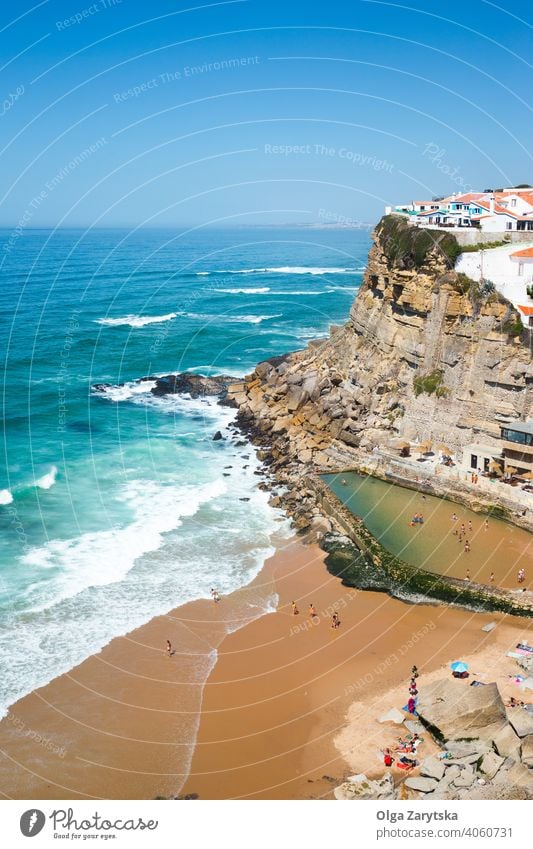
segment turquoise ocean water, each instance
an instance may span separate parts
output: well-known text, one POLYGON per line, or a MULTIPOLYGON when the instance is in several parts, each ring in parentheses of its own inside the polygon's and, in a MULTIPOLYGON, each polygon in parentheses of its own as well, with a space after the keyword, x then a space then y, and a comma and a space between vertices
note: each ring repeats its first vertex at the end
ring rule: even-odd
POLYGON ((305 346, 309 339, 325 334, 330 324, 345 321, 361 278, 371 240, 368 231, 251 228, 186 232, 156 230, 124 231, 0 231, 0 344, 3 355, 2 392, 3 422, 0 485, 0 668, 2 672, 1 712, 18 698, 75 665, 113 638, 188 600, 208 596, 211 585, 225 593, 252 580, 286 528, 259 489, 254 452, 231 441, 212 442, 214 432, 229 425, 234 411, 201 400, 153 398, 147 385, 132 384, 139 377, 183 371, 245 375, 260 360, 305 346), (91 390, 100 381, 113 385, 103 396, 91 390))

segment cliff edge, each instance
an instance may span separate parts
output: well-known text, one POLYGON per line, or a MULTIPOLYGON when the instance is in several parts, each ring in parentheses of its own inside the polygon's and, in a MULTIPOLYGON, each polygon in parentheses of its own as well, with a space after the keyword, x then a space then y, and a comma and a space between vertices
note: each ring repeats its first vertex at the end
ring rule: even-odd
MULTIPOLYGON (((451 232, 416 229, 399 216, 386 216, 376 226, 365 275, 345 326, 333 327, 327 340, 312 342, 306 349, 260 363, 252 374, 229 388, 229 397, 239 409, 238 419, 266 449, 263 454, 274 479, 290 487, 285 503, 291 513, 291 487, 294 495, 292 513, 302 512, 296 480, 306 472, 362 468, 379 474, 379 453, 395 438, 446 444, 455 453, 474 441, 496 446, 502 424, 533 416, 533 367, 530 348, 530 331, 523 328, 517 311, 490 284, 482 285, 453 270, 460 248, 451 232)), ((448 481, 445 493, 462 501, 460 491, 451 493, 448 481)), ((463 493, 469 506, 477 506, 463 493)), ((477 507, 484 507, 480 494, 477 507)))

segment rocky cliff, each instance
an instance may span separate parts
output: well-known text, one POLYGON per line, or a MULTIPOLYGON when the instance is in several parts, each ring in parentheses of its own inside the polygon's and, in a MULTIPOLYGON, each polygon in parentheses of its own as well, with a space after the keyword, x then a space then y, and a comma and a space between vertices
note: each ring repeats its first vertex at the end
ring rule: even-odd
MULTIPOLYGON (((483 287, 453 270, 460 249, 451 233, 415 229, 399 216, 386 216, 376 227, 365 276, 345 326, 332 328, 328 340, 311 343, 307 349, 259 364, 253 374, 228 390, 239 409, 239 418, 267 448, 265 456, 276 479, 293 487, 293 513, 302 509, 295 477, 311 468, 318 471, 362 466, 374 449, 386 447, 395 436, 411 440, 443 442, 455 451, 472 442, 495 443, 501 423, 533 416, 533 371, 528 330, 523 328, 516 310, 489 285, 483 287)), ((287 507, 291 509, 289 490, 287 507)))

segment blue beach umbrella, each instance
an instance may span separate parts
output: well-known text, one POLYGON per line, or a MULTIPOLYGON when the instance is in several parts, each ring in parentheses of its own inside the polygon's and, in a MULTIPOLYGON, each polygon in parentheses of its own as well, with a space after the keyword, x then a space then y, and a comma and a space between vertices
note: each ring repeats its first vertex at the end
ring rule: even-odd
POLYGON ((452 671, 461 673, 467 671, 469 667, 468 668, 468 664, 462 661, 456 661, 452 663, 451 662, 451 667, 452 671))

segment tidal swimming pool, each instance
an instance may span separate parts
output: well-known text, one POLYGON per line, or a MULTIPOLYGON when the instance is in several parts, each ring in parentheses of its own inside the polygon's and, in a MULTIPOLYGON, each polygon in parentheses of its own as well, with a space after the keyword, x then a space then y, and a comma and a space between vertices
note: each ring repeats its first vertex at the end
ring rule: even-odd
POLYGON ((508 588, 531 587, 533 580, 533 535, 504 521, 474 512, 450 501, 418 492, 374 478, 351 472, 323 476, 334 493, 353 514, 361 518, 371 533, 387 550, 415 566, 440 574, 490 584, 490 573, 494 572, 494 585, 508 588), (524 584, 518 584, 517 575, 519 569, 525 569, 526 577, 524 584), (411 524, 415 514, 423 515, 423 523, 411 524), (467 539, 471 551, 464 551, 467 539), (464 531, 460 540, 463 525, 464 531))

